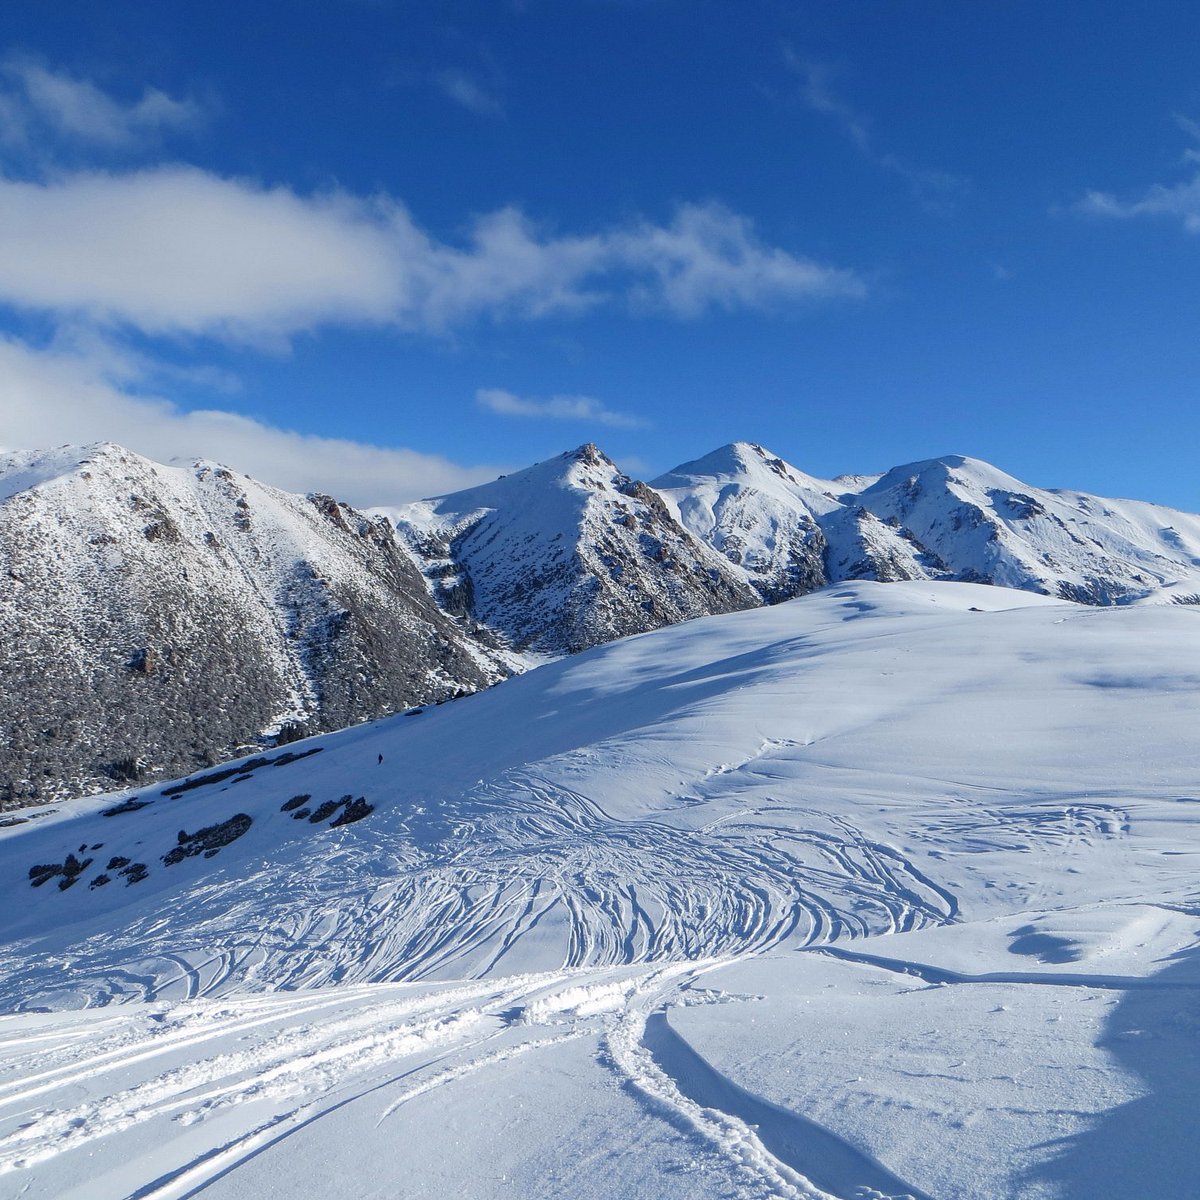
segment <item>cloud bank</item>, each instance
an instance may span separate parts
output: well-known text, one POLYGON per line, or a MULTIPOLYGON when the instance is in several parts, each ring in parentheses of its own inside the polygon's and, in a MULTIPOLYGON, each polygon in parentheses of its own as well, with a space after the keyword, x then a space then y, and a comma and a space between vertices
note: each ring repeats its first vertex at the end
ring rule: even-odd
POLYGON ((14 338, 0 337, 0 447, 11 449, 111 440, 161 462, 208 457, 289 491, 325 491, 356 505, 389 505, 472 486, 495 478, 505 467, 463 467, 439 456, 287 431, 227 410, 184 412, 164 398, 138 393, 145 365, 113 347, 95 343, 84 348, 36 349, 14 338))
POLYGON ((514 417, 588 422, 616 428, 642 428, 646 423, 636 417, 609 409, 600 401, 590 397, 578 395, 558 395, 542 399, 521 397, 504 389, 487 388, 476 391, 476 400, 480 407, 499 415, 514 417))
MULTIPOLYGON (((437 456, 291 432, 223 408, 186 412, 156 393, 173 376, 204 379, 205 367, 169 367, 152 359, 156 339, 211 339, 282 350, 294 337, 332 325, 388 329, 438 336, 474 322, 575 316, 602 307, 690 321, 717 310, 760 309, 864 296, 867 286, 855 271, 820 263, 764 241, 748 218, 714 203, 682 204, 664 221, 637 219, 572 233, 543 228, 514 206, 476 216, 452 239, 425 230, 398 198, 382 193, 363 196, 335 186, 308 192, 176 163, 114 168, 114 157, 152 149, 168 134, 195 128, 208 116, 201 104, 151 88, 119 98, 78 77, 24 57, 0 58, 0 227, 0 314, 41 323, 55 333, 48 349, 0 332, 0 446, 23 447, 113 439, 162 462, 208 456, 290 490, 326 490, 359 504, 387 505, 470 486, 495 476, 496 467, 465 468, 437 456), (149 345, 148 358, 132 353, 133 344, 149 345)), ((481 389, 476 402, 501 416, 583 421, 631 429, 641 422, 588 396, 521 397, 498 389, 481 389)), ((445 70, 432 81, 450 100, 481 116, 504 116, 496 91, 463 71, 445 70)))
POLYGON ((38 181, 0 179, 0 304, 159 335, 203 335, 252 341, 284 338, 329 323, 390 325, 434 334, 479 317, 535 318, 585 310, 609 301, 689 319, 709 311, 863 295, 866 287, 855 273, 826 266, 762 243, 747 219, 716 205, 683 205, 665 226, 645 221, 592 234, 556 236, 544 233, 515 208, 505 208, 474 220, 460 245, 440 241, 423 231, 400 202, 386 196, 360 197, 338 190, 312 195, 219 176, 185 165, 116 173, 89 171, 38 181))

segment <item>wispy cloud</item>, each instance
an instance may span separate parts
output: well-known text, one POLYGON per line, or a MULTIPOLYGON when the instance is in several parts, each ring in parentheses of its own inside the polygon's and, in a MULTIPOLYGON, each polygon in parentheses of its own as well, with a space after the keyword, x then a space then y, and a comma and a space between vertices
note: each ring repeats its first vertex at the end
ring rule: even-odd
POLYGON ((476 115, 487 117, 503 117, 505 109, 495 90, 477 76, 456 68, 448 68, 433 73, 432 82, 443 95, 476 115))
POLYGON ((1171 184, 1153 184, 1131 199, 1121 199, 1113 193, 1097 190, 1088 192, 1072 207, 1075 212, 1096 217, 1126 220, 1145 217, 1163 217, 1178 220, 1188 233, 1200 234, 1200 123, 1177 113, 1172 120, 1198 144, 1184 150, 1182 160, 1194 168, 1190 177, 1171 184))
POLYGON ((645 422, 636 417, 607 408, 602 402, 591 397, 579 395, 557 395, 546 398, 534 398, 522 397, 503 389, 487 388, 476 391, 476 400, 479 406, 499 415, 514 417, 584 422, 618 428, 644 428, 645 422))
POLYGON ((438 456, 407 449, 297 433, 221 409, 187 412, 151 392, 154 365, 101 340, 87 338, 83 343, 36 347, 15 338, 0 336, 0 446, 12 449, 112 440, 164 463, 211 457, 274 485, 298 492, 323 491, 358 505, 391 505, 467 487, 495 478, 505 467, 465 467, 438 456))
POLYGON ((0 304, 155 334, 200 334, 242 340, 281 339, 326 323, 388 324, 434 333, 478 317, 539 318, 616 302, 684 319, 709 311, 861 296, 866 286, 856 273, 824 265, 761 242, 748 219, 715 205, 682 205, 667 225, 645 221, 578 235, 547 235, 517 209, 506 208, 472 221, 461 244, 438 241, 422 230, 402 204, 387 196, 360 197, 339 190, 309 196, 180 165, 127 172, 79 172, 37 181, 0 178, 0 304))
POLYGON ((175 98, 158 89, 146 88, 137 100, 119 101, 91 82, 62 71, 53 70, 28 57, 10 56, 0 62, 0 139, 11 145, 24 145, 45 133, 102 149, 126 150, 152 140, 164 132, 198 127, 206 117, 205 107, 192 98, 175 98))
POLYGON ((927 206, 943 208, 952 197, 966 189, 966 180, 952 173, 920 167, 892 151, 882 150, 878 147, 870 118, 850 105, 840 94, 835 85, 838 72, 832 65, 802 58, 792 47, 784 47, 785 62, 801 81, 801 98, 808 108, 831 119, 862 154, 876 166, 904 180, 916 198, 927 206))

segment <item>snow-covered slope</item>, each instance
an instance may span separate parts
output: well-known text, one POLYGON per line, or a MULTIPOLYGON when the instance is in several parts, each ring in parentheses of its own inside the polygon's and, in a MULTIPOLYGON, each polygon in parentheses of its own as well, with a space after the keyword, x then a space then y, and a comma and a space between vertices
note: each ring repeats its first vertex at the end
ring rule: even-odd
POLYGON ((828 582, 824 563, 826 539, 818 523, 818 516, 841 507, 832 490, 836 485, 807 476, 758 445, 734 442, 652 481, 682 525, 739 567, 763 598, 772 603, 806 593, 828 582))
POLYGON ((591 443, 489 484, 388 512, 424 565, 439 602, 450 611, 462 612, 503 635, 516 650, 545 654, 572 652, 620 637, 695 617, 757 605, 760 599, 723 559, 692 538, 669 513, 659 494, 626 476, 591 443))
POLYGON ((183 770, 294 731, 328 729, 482 686, 532 662, 700 616, 770 604, 841 581, 942 579, 985 582, 1094 603, 1195 602, 1200 593, 1200 518, 1143 503, 1034 489, 979 461, 949 456, 871 476, 817 480, 756 445, 736 442, 646 485, 630 479, 591 444, 475 489, 371 517, 324 497, 289 496, 214 464, 164 468, 112 445, 0 456, 0 808, 111 785, 122 778, 183 770))
POLYGON ((235 753, 292 725, 325 730, 485 685, 499 677, 500 668, 431 602, 416 566, 385 523, 367 518, 326 496, 290 496, 209 462, 186 468, 166 468, 110 444, 0 457, 0 805, 75 794, 139 774, 176 773, 235 753))
POLYGON ((1182 596, 1200 587, 1200 517, 1137 501, 1114 500, 1073 492, 1033 488, 980 460, 950 456, 893 469, 858 495, 857 502, 884 521, 904 531, 941 562, 947 576, 1045 592, 1096 604, 1126 602, 1166 586, 1182 596))
POLYGON ((1200 589, 1200 517, 1137 501, 1111 500, 1080 493, 1033 488, 979 460, 953 456, 897 467, 881 476, 844 477, 830 482, 809 477, 760 446, 737 442, 653 481, 688 531, 726 556, 769 603, 803 594, 822 584, 862 578, 882 580, 943 579, 984 582, 1101 604, 1130 602, 1166 589, 1165 597, 1190 600, 1200 589))
POLYGON ((1120 1197, 1189 1195, 1200 1164, 1190 1127, 1200 1090, 1193 1007, 1200 990, 1200 803, 1192 713, 1200 702, 1200 612, 1183 606, 1086 607, 1021 591, 964 584, 855 582, 781 605, 690 622, 597 648, 448 705, 311 740, 215 774, 30 814, 0 833, 0 898, 8 915, 0 958, 0 1055, 0 1186, 27 1197, 241 1197, 300 1194, 627 1197, 1120 1197))

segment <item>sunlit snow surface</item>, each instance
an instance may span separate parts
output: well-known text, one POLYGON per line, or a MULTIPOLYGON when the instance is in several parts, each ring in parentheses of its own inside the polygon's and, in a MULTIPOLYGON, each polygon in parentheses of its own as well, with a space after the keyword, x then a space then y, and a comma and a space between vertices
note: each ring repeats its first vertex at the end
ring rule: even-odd
POLYGON ((778 606, 678 625, 552 664, 474 697, 287 748, 320 752, 223 777, 168 797, 156 786, 108 817, 127 794, 65 805, 0 832, 5 939, 0 951, 0 1197, 237 1197, 1128 1197, 1189 1195, 1200 1172, 1194 1117, 1200 1097, 1200 751, 1200 611, 1185 607, 1084 608, 1019 592, 960 584, 857 584, 778 606), (209 856, 170 853, 242 814, 250 828, 209 856), (320 805, 347 797, 375 806, 364 819, 334 827, 320 805), (67 864, 74 866, 33 888, 29 869, 67 864))

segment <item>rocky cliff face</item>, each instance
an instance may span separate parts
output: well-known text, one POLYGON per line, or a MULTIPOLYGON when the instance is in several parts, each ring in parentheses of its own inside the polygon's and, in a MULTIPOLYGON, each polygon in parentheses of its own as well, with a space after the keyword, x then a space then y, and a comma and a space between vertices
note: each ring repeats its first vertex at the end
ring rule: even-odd
POLYGON ((433 603, 415 564, 387 525, 325 497, 286 495, 212 463, 169 469, 112 445, 0 456, 0 779, 0 804, 18 804, 116 786, 125 780, 183 773, 256 745, 354 722, 485 686, 506 674, 503 664, 433 603))
POLYGON ((656 491, 622 474, 610 459, 590 444, 492 483, 390 512, 398 530, 423 561, 436 595, 447 610, 464 613, 502 635, 515 650, 551 655, 570 652, 693 617, 755 606, 762 602, 753 588, 719 555, 683 528, 656 491))

